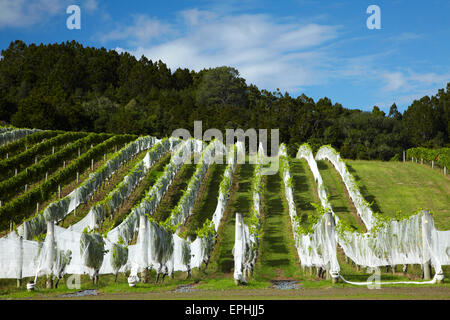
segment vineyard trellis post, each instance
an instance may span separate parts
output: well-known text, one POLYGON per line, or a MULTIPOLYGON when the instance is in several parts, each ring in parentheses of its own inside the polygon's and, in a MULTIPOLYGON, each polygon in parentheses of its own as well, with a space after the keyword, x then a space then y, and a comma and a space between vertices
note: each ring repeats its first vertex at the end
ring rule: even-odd
POLYGON ((429 211, 424 211, 422 218, 422 233, 423 267, 424 280, 431 280, 431 266, 429 245, 431 242, 431 233, 432 219, 429 211))
POLYGON ((234 260, 235 262, 234 269, 234 274, 235 284, 238 285, 242 282, 245 281, 243 272, 242 271, 242 265, 243 253, 241 252, 243 247, 242 240, 243 242, 243 217, 241 213, 237 212, 236 211, 235 232, 235 243, 234 252, 235 256, 234 260))
POLYGON ((23 238, 21 235, 19 238, 19 259, 18 263, 19 267, 18 274, 17 283, 17 287, 20 288, 22 284, 22 276, 23 258, 23 238))
POLYGON ((54 248, 55 244, 54 229, 54 222, 52 221, 47 221, 47 232, 46 239, 48 238, 50 243, 49 250, 47 258, 48 260, 46 264, 49 268, 49 274, 47 274, 46 286, 48 290, 53 288, 53 277, 52 273, 53 265, 55 257, 55 252, 54 248))
POLYGON ((336 255, 337 244, 336 246, 335 222, 331 212, 327 212, 325 215, 325 226, 327 241, 329 245, 329 261, 326 268, 326 273, 327 281, 331 277, 333 284, 337 283, 339 278, 339 274, 338 270, 335 270, 337 261, 333 261, 333 258, 337 258, 336 255))

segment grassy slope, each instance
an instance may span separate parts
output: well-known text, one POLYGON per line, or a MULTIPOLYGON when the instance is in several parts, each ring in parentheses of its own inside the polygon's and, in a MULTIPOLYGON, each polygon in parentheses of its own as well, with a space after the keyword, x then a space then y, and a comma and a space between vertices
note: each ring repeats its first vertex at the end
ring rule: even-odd
MULTIPOLYGON (((219 237, 212 260, 207 274, 194 269, 193 278, 187 281, 176 276, 175 279, 166 279, 165 285, 143 284, 139 283, 138 288, 128 288, 125 275, 121 274, 118 283, 114 285, 112 276, 101 276, 99 290, 112 298, 139 299, 143 298, 158 299, 170 299, 182 297, 170 291, 179 285, 184 284, 195 284, 201 290, 197 293, 189 293, 183 296, 184 299, 218 299, 225 297, 232 299, 277 299, 322 297, 326 298, 369 298, 373 297, 396 298, 417 298, 416 292, 430 289, 419 297, 424 298, 436 298, 449 298, 448 268, 446 268, 446 283, 442 285, 411 286, 401 285, 408 288, 389 288, 389 294, 384 290, 369 290, 365 287, 358 288, 345 284, 331 285, 330 281, 319 280, 307 276, 308 271, 302 276, 292 276, 289 271, 295 262, 289 259, 289 249, 286 244, 291 237, 287 207, 284 199, 282 182, 279 176, 268 176, 264 187, 263 222, 264 232, 261 247, 262 260, 266 267, 280 268, 276 265, 270 266, 273 261, 279 260, 284 277, 290 277, 302 280, 303 287, 309 290, 283 290, 261 289, 270 286, 269 282, 263 279, 255 279, 250 281, 249 286, 244 288, 235 286, 229 274, 224 276, 221 272, 232 272, 233 260, 231 250, 234 243, 234 215, 236 211, 246 214, 251 206, 250 181, 253 171, 253 165, 240 165, 236 169, 231 197, 224 216, 224 223, 219 231, 219 237), (316 296, 314 292, 320 288, 325 291, 316 296), (277 250, 276 246, 282 243, 283 250, 277 250), (275 234, 279 239, 271 243, 275 234), (280 232, 284 238, 281 242, 280 232), (265 256, 270 252, 272 256, 265 256)), ((307 169, 307 164, 299 162, 291 165, 295 192, 295 199, 305 198, 305 207, 308 195, 316 195, 315 191, 302 189, 306 186, 309 190, 315 184, 312 176, 307 169)), ((15 280, 0 280, 0 300, 5 293, 10 297, 22 298, 27 297, 43 298, 47 295, 53 296, 58 293, 73 292, 77 290, 68 290, 63 283, 60 289, 54 290, 40 289, 36 292, 28 293, 23 289, 15 289, 15 280)), ((350 263, 346 263, 341 251, 338 255, 341 267, 341 272, 348 280, 365 281, 369 275, 363 271, 359 271, 350 263)), ((399 272, 394 276, 389 273, 383 272, 381 281, 416 279, 421 268, 415 266, 414 274, 405 277, 399 272)), ((91 282, 87 278, 83 280, 82 289, 94 288, 91 282)), ((358 170, 357 165, 351 162, 352 169, 358 170)), ((40 279, 42 288, 44 279, 40 279)), ((97 297, 88 297, 89 300, 97 297)), ((292 268, 293 273, 298 272, 292 268)), ((297 204, 297 208, 302 205, 297 204)))
POLYGON ((302 221, 306 220, 308 214, 312 215, 316 215, 317 213, 315 209, 311 203, 320 203, 320 201, 317 192, 317 184, 315 183, 313 175, 306 161, 302 159, 291 159, 290 164, 290 171, 292 179, 293 185, 293 192, 294 202, 296 206, 297 215, 302 217, 302 221))
POLYGON ((245 164, 238 164, 235 169, 232 188, 229 201, 220 227, 218 231, 217 242, 211 255, 210 263, 208 267, 208 272, 219 273, 229 273, 233 270, 234 262, 232 251, 235 239, 235 216, 236 212, 240 212, 245 216, 249 214, 252 198, 250 190, 251 186, 250 180, 252 178, 254 166, 247 163, 245 164))
POLYGON ((279 172, 273 175, 264 176, 263 203, 261 216, 263 233, 261 239, 258 259, 255 268, 254 277, 259 280, 286 279, 297 279, 300 272, 300 267, 295 249, 287 203, 284 195, 285 191, 283 182, 279 172))
POLYGON ((377 212, 392 216, 400 210, 404 213, 410 213, 420 208, 431 210, 434 212, 435 225, 440 230, 450 230, 450 178, 442 173, 427 166, 408 162, 404 163, 398 162, 364 161, 360 160, 347 161, 349 170, 354 176, 356 181, 361 183, 360 189, 363 195, 368 202, 373 202, 372 209, 377 212))
POLYGON ((317 161, 318 168, 323 179, 324 185, 327 191, 332 208, 335 214, 341 219, 345 221, 353 227, 354 229, 366 232, 366 229, 356 210, 343 182, 340 176, 331 163, 325 160, 317 161))

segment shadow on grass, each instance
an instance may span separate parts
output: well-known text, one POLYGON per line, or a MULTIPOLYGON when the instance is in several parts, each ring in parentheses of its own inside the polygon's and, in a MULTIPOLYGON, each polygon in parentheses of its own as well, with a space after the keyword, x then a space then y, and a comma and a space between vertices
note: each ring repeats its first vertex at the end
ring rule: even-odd
POLYGON ((376 200, 375 196, 371 195, 368 191, 367 187, 363 184, 361 179, 356 172, 356 171, 350 164, 346 164, 349 171, 353 176, 356 182, 360 182, 358 186, 361 193, 364 199, 371 204, 371 208, 373 212, 382 212, 376 200))

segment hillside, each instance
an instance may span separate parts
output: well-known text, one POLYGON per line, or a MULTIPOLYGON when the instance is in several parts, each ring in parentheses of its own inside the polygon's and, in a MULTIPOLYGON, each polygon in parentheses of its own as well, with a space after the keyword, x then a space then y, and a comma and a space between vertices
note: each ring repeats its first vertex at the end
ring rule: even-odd
MULTIPOLYGON (((89 185, 76 199, 80 202, 74 211, 62 206, 55 214, 58 226, 80 231, 91 228, 113 243, 108 234, 132 221, 133 214, 140 208, 152 218, 149 223, 172 236, 176 229, 172 221, 179 219, 181 243, 192 244, 202 233, 198 230, 208 227, 207 222, 213 219, 220 193, 225 190, 221 183, 226 180, 227 163, 207 166, 202 162, 174 165, 172 153, 178 147, 174 140, 125 135, 85 133, 81 134, 52 131, 37 131, 0 146, 0 168, 4 164, 3 177, 0 186, 4 190, 0 214, 1 236, 8 234, 13 222, 15 229, 25 222, 29 223, 25 240, 37 242, 45 240, 46 227, 35 220, 41 216, 48 217, 49 207, 71 197, 74 191, 89 185), (62 143, 57 140, 65 135, 70 137, 62 143), (31 158, 26 161, 15 161, 31 158)), ((450 230, 449 198, 450 180, 442 172, 425 165, 413 163, 347 160, 348 169, 355 178, 364 197, 371 205, 374 212, 393 217, 399 209, 404 213, 412 213, 420 208, 432 211, 436 227, 440 230, 450 230)), ((261 184, 261 234, 258 255, 249 283, 250 288, 264 288, 270 286, 272 280, 286 280, 301 281, 305 287, 325 287, 328 283, 312 269, 301 266, 294 242, 294 232, 290 220, 285 186, 280 170, 276 175, 263 176, 261 184)), ((200 269, 194 268, 191 280, 184 280, 185 272, 175 270, 174 279, 166 278, 167 288, 183 284, 193 285, 199 282, 204 289, 233 288, 234 259, 232 251, 235 241, 235 212, 243 213, 244 219, 251 219, 255 164, 238 164, 232 171, 223 216, 211 249, 211 257, 208 266, 200 264, 200 269)), ((362 232, 367 231, 359 216, 336 169, 328 161, 320 160, 318 166, 333 209, 339 218, 362 232)), ((308 215, 318 215, 311 203, 319 203, 316 183, 307 162, 301 159, 289 158, 291 170, 294 203, 302 222, 306 223, 308 215)), ((370 270, 354 265, 338 246, 337 253, 342 275, 349 280, 358 281, 367 279, 370 270)), ((382 279, 395 280, 421 279, 421 267, 411 265, 406 275, 399 270, 382 270, 382 279)), ((0 294, 18 294, 22 289, 14 288, 15 280, 0 279, 0 294)), ((130 233, 119 233, 130 247, 141 242, 136 223, 130 233)), ((112 275, 107 273, 101 277, 100 288, 111 291, 116 285, 112 275)), ((122 290, 126 290, 124 273, 118 272, 122 290)), ((450 271, 447 265, 444 269, 445 278, 450 277, 450 271)), ((142 283, 143 288, 154 288, 150 283, 142 283)), ((154 268, 150 273, 152 277, 157 277, 154 268)), ((89 286, 83 277, 83 288, 89 286)), ((45 286, 41 277, 39 286, 45 286)))

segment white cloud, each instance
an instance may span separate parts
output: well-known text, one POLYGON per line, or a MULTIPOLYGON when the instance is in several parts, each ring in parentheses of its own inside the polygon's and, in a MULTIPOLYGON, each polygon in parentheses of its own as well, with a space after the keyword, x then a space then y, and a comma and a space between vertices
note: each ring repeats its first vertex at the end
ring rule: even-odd
POLYGON ((407 41, 420 39, 424 37, 424 35, 410 32, 404 32, 397 35, 392 36, 387 39, 390 41, 396 41, 398 42, 403 41, 407 41))
POLYGON ((66 13, 64 9, 68 2, 67 0, 60 1, 56 0, 37 0, 33 1, 19 0, 2 0, 0 3, 0 28, 7 27, 28 27, 40 22, 48 17, 53 16, 59 13, 63 14, 66 13))
POLYGON ((181 12, 180 14, 186 24, 192 26, 198 25, 201 22, 209 21, 213 19, 218 16, 214 13, 209 11, 195 9, 190 9, 182 11, 181 12))
POLYGON ((408 82, 403 73, 401 72, 385 72, 381 74, 381 77, 385 80, 386 84, 383 90, 388 91, 397 91, 400 89, 404 89, 402 90, 409 88, 408 82))
POLYGON ((151 18, 142 14, 132 15, 132 22, 129 26, 117 25, 115 29, 105 34, 100 34, 96 36, 101 42, 105 43, 109 41, 120 40, 126 40, 129 45, 134 46, 140 45, 148 43, 152 40, 166 34, 171 33, 171 26, 162 22, 157 19, 151 18))
POLYGON ((96 0, 86 0, 82 3, 81 10, 86 9, 90 14, 98 9, 98 1, 96 0))
MULTIPOLYGON (((248 84, 252 83, 261 88, 272 90, 276 88, 293 93, 305 92, 314 86, 323 86, 325 95, 326 86, 333 88, 352 86, 357 90, 364 90, 366 98, 365 104, 374 106, 372 102, 381 100, 386 102, 376 104, 388 108, 394 101, 398 104, 411 103, 411 98, 420 98, 422 93, 437 92, 450 78, 450 71, 442 69, 442 73, 417 73, 401 65, 392 65, 392 56, 399 53, 398 46, 384 47, 382 50, 368 53, 361 44, 375 39, 368 36, 348 37, 346 31, 339 26, 324 22, 299 22, 287 17, 278 19, 268 14, 242 14, 226 12, 191 9, 177 13, 177 22, 169 25, 143 15, 128 27, 117 27, 115 38, 111 33, 102 37, 106 41, 110 39, 124 39, 123 45, 115 50, 121 52, 126 51, 139 58, 143 55, 154 61, 163 60, 173 71, 178 67, 198 70, 225 65, 237 68, 248 84), (147 30, 141 36, 137 30, 147 30)), ((399 41, 418 39, 423 36, 409 33, 401 33, 395 39, 399 41)))
POLYGON ((387 72, 380 72, 379 77, 386 82, 381 91, 384 97, 384 101, 380 101, 375 104, 387 110, 394 102, 399 105, 409 105, 415 100, 427 95, 429 96, 436 95, 438 89, 445 87, 446 83, 450 81, 450 73, 437 74, 435 73, 418 73, 410 70, 405 71, 387 72))
MULTIPOLYGON (((144 55, 150 59, 164 61, 172 70, 179 67, 197 70, 224 65, 236 67, 247 81, 264 88, 282 88, 286 90, 296 90, 305 85, 320 84, 319 78, 312 67, 319 65, 318 59, 321 54, 313 50, 337 37, 339 27, 315 24, 280 23, 265 15, 248 14, 229 16, 218 16, 216 13, 194 9, 181 12, 181 15, 189 31, 185 34, 163 43, 132 48, 126 50, 138 57, 144 55)), ((144 24, 133 24, 133 30, 139 26, 145 28, 144 24)), ((121 38, 132 33, 124 30, 121 38)), ((111 39, 109 35, 102 39, 111 39)), ((158 33, 157 27, 153 32, 158 33)))

